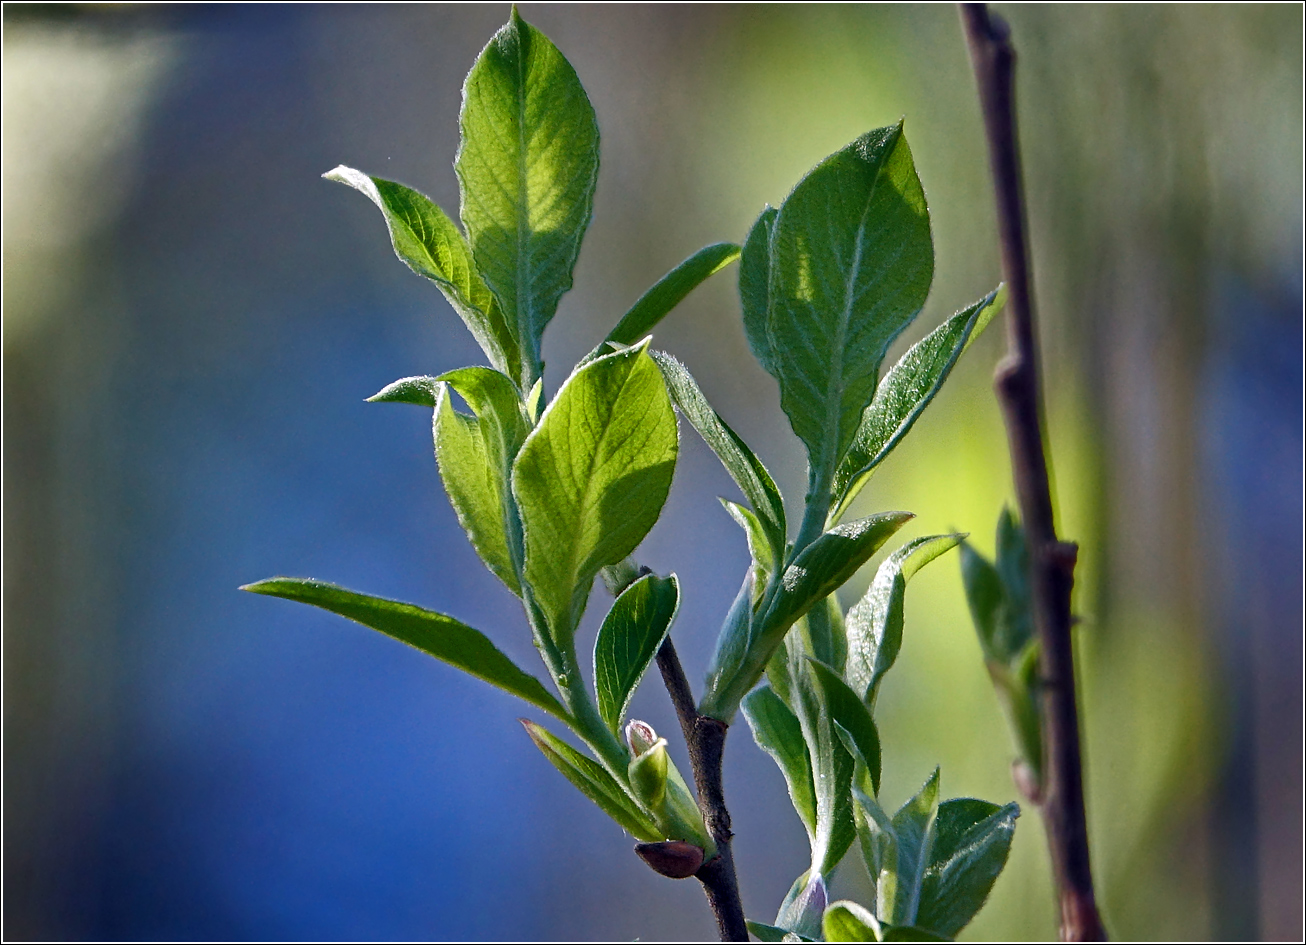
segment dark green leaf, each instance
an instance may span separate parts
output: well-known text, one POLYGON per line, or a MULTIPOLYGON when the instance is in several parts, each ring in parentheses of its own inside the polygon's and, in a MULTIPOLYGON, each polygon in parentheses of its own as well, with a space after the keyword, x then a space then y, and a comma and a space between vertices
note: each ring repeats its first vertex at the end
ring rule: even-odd
POLYGON ((1001 287, 984 298, 959 312, 907 351, 878 384, 872 401, 863 414, 851 446, 839 465, 834 484, 834 493, 838 498, 831 519, 836 520, 854 499, 874 470, 903 438, 940 389, 963 352, 1001 308, 1006 296, 1001 287))
POLYGON ((671 484, 678 447, 677 423, 660 373, 643 345, 599 358, 578 369, 564 385, 518 453, 512 483, 525 533, 525 574, 557 644, 569 648, 596 573, 605 565, 615 564, 632 552, 657 520, 671 484))
POLYGON ((766 468, 742 440, 713 409, 684 365, 666 353, 654 352, 653 357, 661 370, 671 395, 676 405, 718 457, 750 503, 768 535, 774 560, 782 560, 785 552, 785 519, 783 502, 778 489, 766 468))
POLYGON ((489 41, 466 79, 460 122, 462 141, 455 164, 462 196, 462 217, 478 270, 498 299, 522 351, 521 387, 527 390, 541 373, 540 340, 561 296, 571 287, 573 270, 584 232, 589 224, 598 169, 599 137, 593 109, 572 66, 544 35, 523 21, 514 9, 510 21, 489 41))
POLYGON ((847 614, 846 625, 849 654, 845 675, 852 686, 868 704, 873 705, 880 681, 896 660, 901 646, 906 583, 920 568, 959 543, 966 536, 956 534, 918 538, 899 548, 882 563, 866 594, 847 614))
POLYGON ((634 304, 590 357, 595 357, 607 352, 606 344, 626 346, 633 345, 642 339, 697 286, 735 260, 740 255, 740 246, 724 242, 710 245, 693 254, 665 275, 634 304))
POLYGON ((322 176, 327 179, 343 183, 362 192, 382 210, 396 254, 414 271, 434 281, 472 333, 494 366, 517 382, 521 381, 521 357, 515 336, 496 299, 478 273, 463 235, 445 213, 425 196, 401 184, 368 175, 351 168, 340 166, 322 176))
POLYGON ((745 241, 740 262, 739 285, 745 331, 750 348, 765 370, 775 376, 777 371, 767 328, 770 293, 770 267, 771 239, 778 210, 767 205, 753 225, 745 241))
POLYGON ((848 732, 869 772, 874 791, 878 794, 880 780, 881 758, 878 732, 870 713, 856 692, 852 690, 833 669, 812 659, 811 664, 814 675, 824 694, 825 705, 832 721, 836 722, 848 732))
POLYGON ((575 786, 629 833, 641 841, 654 841, 663 839, 659 830, 621 786, 602 766, 579 752, 541 727, 522 718, 523 724, 532 740, 550 762, 575 786))
POLYGON ((999 623, 1003 618, 1004 592, 1000 574, 992 564, 972 548, 969 543, 963 542, 960 552, 963 583, 973 622, 976 628, 985 658, 1005 662, 1000 652, 999 623))
POLYGON ((844 900, 832 904, 826 909, 823 919, 824 940, 828 942, 877 942, 881 940, 878 933, 880 926, 878 921, 871 912, 855 902, 844 900))
POLYGON ((1006 862, 1020 810, 1015 803, 1002 807, 976 799, 953 799, 940 804, 931 833, 928 864, 924 873, 919 905, 914 925, 953 938, 981 909, 1006 862))
POLYGON ((390 384, 374 395, 368 398, 366 402, 385 402, 406 403, 431 408, 436 406, 440 385, 438 379, 428 376, 402 378, 390 384))
POLYGON ((433 427, 436 456, 449 499, 473 546, 487 565, 516 594, 521 594, 518 572, 522 563, 521 527, 508 487, 512 462, 531 428, 515 386, 507 376, 488 368, 470 367, 441 374, 433 427), (477 414, 475 420, 454 410, 445 384, 457 391, 477 414))
POLYGON ((495 646, 485 635, 451 617, 407 604, 361 594, 327 583, 308 579, 279 577, 244 585, 244 590, 314 605, 377 630, 495 685, 568 722, 568 713, 536 678, 524 672, 495 646))
POLYGON ((666 636, 679 606, 679 585, 674 574, 665 579, 650 573, 634 582, 617 598, 602 625, 596 641, 594 655, 594 678, 599 714, 614 733, 618 733, 631 697, 666 636))
POLYGON ((743 700, 742 709, 756 743, 776 761, 785 779, 793 805, 807 831, 810 841, 814 840, 816 829, 816 805, 810 759, 799 720, 769 686, 764 685, 754 690, 743 700))
POLYGON ((995 651, 1008 654, 1007 659, 1022 652, 1033 637, 1032 602, 1029 584, 1029 559, 1022 528, 1009 508, 1004 507, 999 518, 996 536, 996 566, 1001 576, 1004 590, 1004 608, 995 636, 995 651))
POLYGON ((774 926, 747 920, 746 924, 749 931, 762 942, 776 943, 785 942, 787 937, 795 934, 774 926))
POLYGON ((781 207, 773 227, 767 332, 783 407, 797 435, 806 444, 815 481, 828 487, 875 391, 880 364, 890 343, 914 318, 926 300, 933 273, 933 254, 927 206, 900 123, 868 133, 820 163, 798 184, 781 207))
POLYGON ((915 926, 891 926, 884 929, 882 942, 945 942, 952 940, 947 937, 936 934, 926 929, 915 926))

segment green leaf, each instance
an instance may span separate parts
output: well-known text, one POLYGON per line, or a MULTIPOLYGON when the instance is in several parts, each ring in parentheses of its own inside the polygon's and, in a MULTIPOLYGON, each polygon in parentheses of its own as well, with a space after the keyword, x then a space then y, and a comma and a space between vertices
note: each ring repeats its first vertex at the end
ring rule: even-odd
POLYGON ((675 404, 716 455, 751 504, 769 539, 774 560, 782 560, 785 552, 785 515, 781 495, 767 469, 744 442, 713 409, 684 365, 665 352, 654 352, 653 357, 662 373, 675 404))
POLYGON ((677 425, 662 377, 643 345, 602 357, 578 369, 563 386, 521 448, 513 470, 512 483, 525 533, 525 576, 546 619, 554 641, 568 650, 599 568, 619 562, 634 550, 656 521, 669 491, 678 449, 677 425))
POLYGON ((859 697, 833 669, 815 660, 810 660, 814 676, 823 691, 825 705, 831 720, 847 731, 869 772, 874 791, 878 794, 881 772, 881 751, 877 729, 869 711, 859 697))
POLYGON ((898 842, 892 819, 871 795, 866 794, 855 778, 852 787, 855 821, 863 857, 875 896, 877 915, 888 917, 893 915, 899 892, 898 877, 898 842))
POLYGON ((510 21, 496 33, 475 62, 465 82, 460 120, 462 139, 455 165, 460 184, 462 218, 478 270, 498 300, 522 352, 521 387, 527 390, 541 373, 540 346, 543 330, 554 314, 560 298, 572 286, 572 273, 591 214, 598 169, 599 139, 594 111, 572 66, 543 34, 523 21, 514 8, 510 21))
POLYGON ((764 526, 751 509, 721 497, 719 500, 733 519, 741 526, 745 533, 752 561, 753 585, 753 606, 757 605, 767 585, 774 568, 773 550, 764 526))
POLYGON ((678 582, 674 574, 665 579, 650 573, 630 585, 615 601, 599 631, 594 650, 594 676, 599 714, 612 731, 618 733, 631 697, 666 636, 678 609, 680 598, 678 582))
POLYGON ((636 839, 647 842, 663 839, 659 830, 621 786, 600 764, 585 756, 535 723, 521 718, 522 723, 532 740, 550 762, 575 786, 636 839))
POLYGON ((242 586, 242 590, 314 605, 386 634, 509 692, 569 723, 567 712, 536 678, 523 671, 505 655, 482 633, 451 617, 408 604, 360 594, 335 585, 310 579, 277 577, 242 586))
POLYGON ((436 407, 441 383, 435 378, 427 376, 417 376, 400 379, 388 385, 377 393, 366 399, 366 402, 383 402, 406 403, 431 408, 436 407))
POLYGON ((939 771, 937 767, 919 792, 894 814, 892 823, 897 840, 898 854, 897 868, 899 892, 891 919, 894 924, 911 925, 915 920, 928 858, 931 826, 938 807, 939 771))
POLYGON ((789 941, 804 941, 801 937, 784 929, 774 926, 747 920, 746 925, 750 933, 763 942, 774 943, 789 941))
POLYGON ((512 463, 531 428, 515 386, 507 376, 488 368, 471 367, 449 372, 435 379, 439 383, 433 426, 435 449, 442 480, 459 520, 475 549, 490 569, 518 596, 522 594, 518 576, 522 563, 521 526, 508 488, 512 463), (476 413, 475 420, 454 410, 447 388, 455 389, 476 413))
POLYGON ((836 521, 860 491, 874 470, 904 437, 940 389, 963 352, 984 329, 1005 302, 1005 288, 999 287, 984 298, 956 314, 907 351, 878 384, 872 401, 863 414, 852 443, 839 465, 834 482, 834 493, 838 498, 830 518, 836 521))
POLYGON ((664 276, 639 299, 608 334, 604 341, 589 357, 596 357, 608 351, 607 345, 630 346, 641 340, 696 287, 739 257, 741 248, 734 243, 723 242, 710 245, 700 250, 682 262, 664 276))
MULTIPOLYGON (((752 601, 756 598, 754 572, 750 567, 722 625, 706 677, 705 692, 709 694, 722 690, 729 681, 739 676, 748 657, 752 629, 753 609, 752 601)), ((700 707, 700 713, 706 715, 713 714, 705 707, 700 707)))
POLYGON ((401 184, 368 175, 342 165, 322 176, 351 186, 371 199, 383 213, 396 254, 415 272, 435 282, 481 346, 493 366, 517 382, 521 383, 521 357, 515 336, 496 299, 478 273, 464 237, 450 218, 424 195, 401 184))
POLYGON ((810 842, 814 840, 816 831, 816 806, 811 763, 799 720, 769 686, 763 685, 749 693, 742 702, 742 709, 756 743, 775 760, 785 779, 792 803, 807 831, 810 842))
POLYGON ((832 904, 826 909, 822 923, 825 942, 877 942, 882 940, 879 935, 880 923, 871 912, 855 902, 844 900, 832 904))
POLYGON ((1004 608, 995 639, 995 647, 998 652, 1008 654, 1008 659, 1022 652, 1033 637, 1032 600, 1029 584, 1029 559, 1022 529, 1009 508, 1004 507, 999 518, 996 537, 996 566, 1001 576, 1004 592, 1004 608))
POLYGON ((936 934, 926 929, 915 926, 889 926, 884 929, 882 941, 887 942, 945 942, 952 940, 947 937, 936 934))
POLYGON ((771 241, 778 209, 767 205, 751 228, 743 246, 740 264, 739 285, 744 326, 748 342, 755 356, 767 372, 776 377, 775 358, 767 328, 770 295, 771 241))
POLYGON ((786 929, 800 941, 820 940, 822 920, 828 901, 828 890, 822 875, 815 875, 809 870, 798 877, 783 901, 777 915, 774 926, 786 929))
POLYGON ((927 868, 924 872, 919 904, 914 925, 953 938, 969 923, 983 905, 1006 862, 1020 809, 1015 803, 1002 807, 977 799, 953 799, 940 804, 932 829, 927 868))
POLYGON ((973 549, 968 542, 963 542, 960 551, 963 584, 971 614, 985 658, 1005 663, 1010 654, 1003 644, 1004 628, 999 627, 1005 620, 1005 594, 1000 573, 995 566, 973 549))
POLYGON ((767 332, 782 404, 794 430, 807 447, 814 483, 828 486, 875 392, 880 364, 890 343, 913 319, 924 304, 933 275, 933 254, 927 204, 900 124, 867 133, 817 165, 792 191, 775 218, 771 247, 767 332))
POLYGON ((851 685, 869 705, 873 705, 881 679, 896 660, 901 646, 906 582, 922 567, 962 541, 964 534, 920 537, 899 548, 882 563, 866 594, 847 614, 846 625, 849 652, 846 676, 851 685))

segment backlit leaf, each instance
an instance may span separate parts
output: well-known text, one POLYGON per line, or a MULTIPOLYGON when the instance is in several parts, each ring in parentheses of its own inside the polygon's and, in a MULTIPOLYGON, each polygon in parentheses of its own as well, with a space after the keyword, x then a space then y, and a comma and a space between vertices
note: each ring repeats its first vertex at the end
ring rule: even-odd
POLYGON ((631 697, 666 636, 679 606, 679 587, 675 574, 665 579, 650 573, 627 587, 614 602, 598 633, 594 654, 594 678, 599 714, 613 732, 618 733, 631 697))

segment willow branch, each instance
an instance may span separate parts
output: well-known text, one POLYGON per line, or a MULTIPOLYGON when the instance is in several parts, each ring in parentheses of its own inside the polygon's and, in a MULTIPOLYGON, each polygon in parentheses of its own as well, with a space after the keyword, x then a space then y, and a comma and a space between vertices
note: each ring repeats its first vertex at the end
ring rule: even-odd
POLYGON ((1043 437, 1041 385, 1014 98, 1014 54, 1006 23, 980 3, 959 5, 982 106, 994 185, 1003 272, 1008 289, 1007 320, 1008 353, 996 370, 995 387, 1007 431, 1017 499, 1030 556, 1030 581, 1034 623, 1040 644, 1041 703, 1044 761, 1041 806, 1061 912, 1061 939, 1067 941, 1103 941, 1107 937, 1097 910, 1090 866, 1072 644, 1070 606, 1077 546, 1057 540, 1043 437))

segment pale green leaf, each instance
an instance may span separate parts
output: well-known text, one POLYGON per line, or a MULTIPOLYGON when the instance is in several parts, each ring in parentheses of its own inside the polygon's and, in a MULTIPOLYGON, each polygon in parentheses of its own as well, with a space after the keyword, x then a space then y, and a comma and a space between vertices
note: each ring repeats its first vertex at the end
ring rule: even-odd
POLYGON ((674 574, 665 579, 649 573, 628 586, 615 601, 598 632, 594 654, 594 678, 599 714, 612 731, 618 733, 631 697, 666 636, 678 609, 680 598, 678 582, 674 574))
POLYGON ((525 533, 525 574, 556 643, 569 649, 595 577, 602 566, 615 564, 632 552, 657 520, 670 487, 678 449, 677 422, 660 373, 643 345, 602 357, 578 369, 563 386, 521 448, 513 470, 512 483, 525 533))
POLYGON ((560 297, 572 286, 572 273, 591 214, 598 169, 599 137, 593 109, 572 66, 546 36, 522 20, 514 8, 510 21, 496 33, 475 62, 465 82, 460 120, 462 139, 455 164, 462 197, 461 214, 478 270, 497 298, 522 352, 521 387, 527 390, 541 373, 540 346, 543 330, 554 314, 560 297))
POLYGON ((828 942, 877 942, 881 940, 879 936, 880 924, 874 915, 862 906, 849 900, 843 900, 832 904, 826 910, 822 920, 824 940, 828 942))
POLYGON ((881 916, 892 916, 898 896, 898 842, 892 819, 881 807, 876 799, 870 795, 854 780, 852 787, 855 821, 863 857, 875 896, 875 912, 881 916))
POLYGON ((718 499, 728 513, 744 531, 749 547, 753 570, 753 606, 757 605, 766 587, 774 567, 773 550, 765 529, 756 515, 747 507, 723 498, 718 499))
POLYGON ((585 756, 541 727, 522 718, 523 724, 532 740, 550 762, 576 787, 636 839, 647 842, 663 839, 660 831, 614 778, 600 764, 585 756))
POLYGON ((966 536, 955 534, 918 538, 897 549, 882 563, 865 595, 847 614, 846 628, 849 651, 845 676, 850 684, 869 705, 873 705, 880 681, 896 659, 901 648, 906 582, 922 567, 959 543, 966 536))
POLYGON ((396 254, 415 272, 435 282, 481 346, 493 366, 520 384, 521 378, 521 357, 515 336, 496 299, 478 273, 465 239, 451 219, 424 195, 403 185, 340 166, 322 176, 357 189, 374 202, 383 213, 396 254))
POLYGON ((649 334, 656 325, 696 287, 739 257, 741 248, 736 244, 724 242, 710 245, 693 254, 661 278, 626 313, 590 357, 598 356, 610 350, 606 345, 621 346, 633 345, 649 334))
POLYGON ((417 376, 400 379, 388 385, 377 393, 366 399, 367 402, 381 402, 406 403, 431 408, 436 407, 440 389, 440 382, 435 378, 427 376, 417 376))
POLYGON ((797 938, 784 940, 813 941, 821 939, 822 920, 828 901, 828 890, 822 875, 814 875, 810 870, 798 877, 782 903, 775 921, 775 926, 784 929, 797 938))
MULTIPOLYGON (((752 632, 753 602, 756 596, 755 590, 754 571, 750 567, 722 625, 714 652, 706 675, 705 692, 709 694, 722 690, 730 680, 738 678, 747 659, 752 632)), ((700 707, 700 713, 706 715, 713 714, 705 707, 700 707)), ((733 720, 733 709, 729 717, 733 720)))
POLYGON ((245 585, 243 590, 314 605, 386 634, 509 692, 565 721, 570 721, 567 712, 536 678, 523 671, 505 655, 482 633, 451 617, 408 604, 360 594, 335 585, 310 579, 278 577, 245 585))
POLYGON ((981 909, 1006 862, 1020 809, 1015 803, 1002 807, 977 799, 953 799, 940 804, 933 825, 927 865, 924 873, 919 904, 914 924, 943 936, 955 937, 981 909))
POLYGON ((959 312, 908 350, 878 384, 872 401, 864 412, 852 443, 839 465, 834 484, 834 493, 837 498, 830 520, 837 520, 856 496, 875 469, 904 437, 941 388, 964 351, 1000 309, 1005 299, 1005 291, 1000 287, 984 298, 959 312))
POLYGON ((915 921, 928 858, 931 827, 938 807, 939 771, 937 767, 919 792, 895 813, 892 822, 897 848, 897 892, 891 914, 879 913, 895 925, 912 925, 915 921))
POLYGON ((901 124, 871 131, 817 165, 796 187, 778 211, 772 236, 767 331, 783 409, 807 449, 815 483, 827 488, 875 392, 880 364, 890 343, 912 320, 924 304, 933 275, 933 255, 928 210, 901 124))
POLYGON ((654 352, 653 356, 664 377, 669 391, 678 408, 717 456, 752 506, 753 510, 765 529, 772 548, 773 560, 782 560, 785 552, 785 515, 781 495, 767 469, 744 442, 713 409, 684 365, 665 352, 654 352))
POLYGON ((869 772, 874 791, 878 794, 881 772, 881 753, 878 732, 869 710, 859 697, 833 669, 815 660, 811 660, 811 668, 824 696, 824 704, 830 719, 847 731, 869 772))
POLYGON ((776 761, 785 779, 792 803, 807 831, 810 841, 814 840, 816 829, 816 806, 810 758, 799 720, 769 686, 763 685, 752 691, 743 701, 741 706, 756 743, 776 761))

